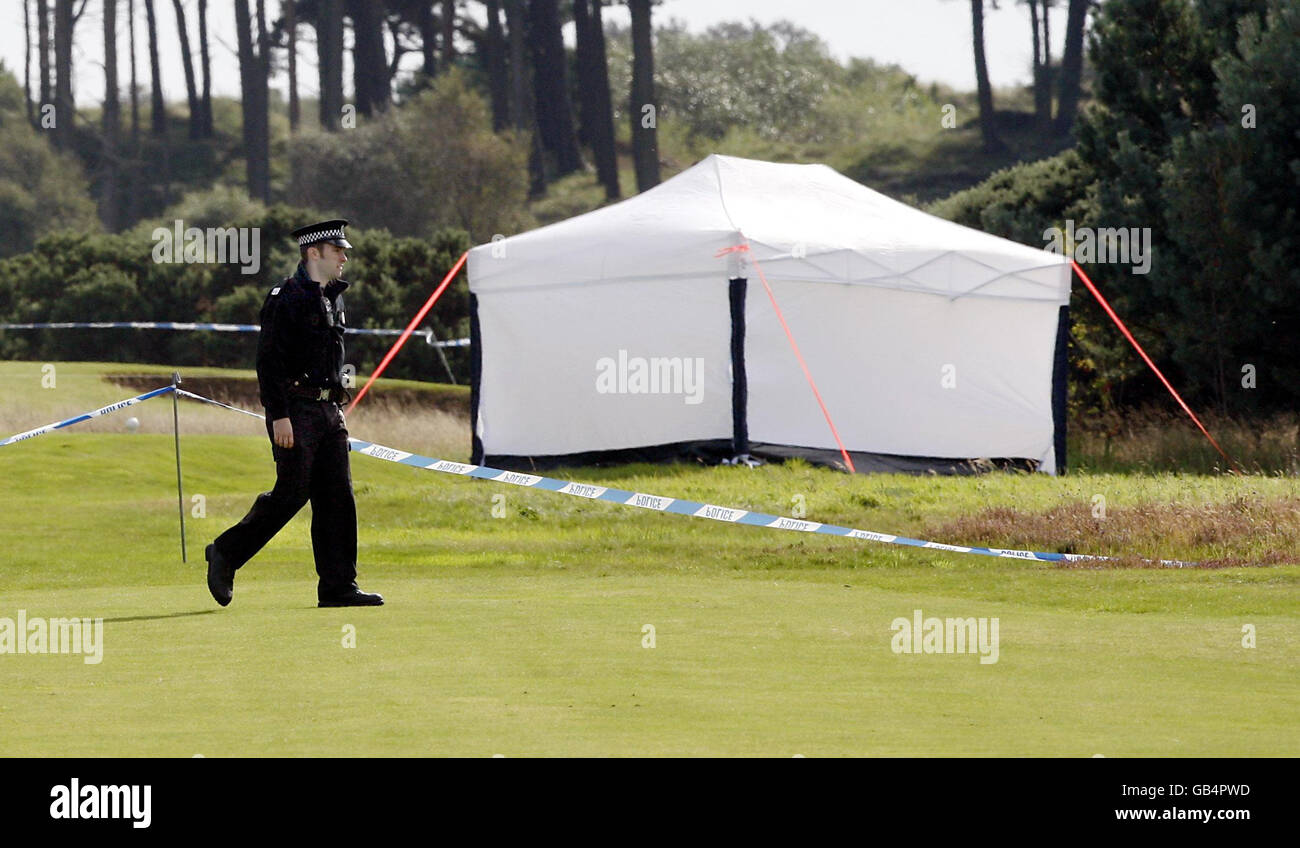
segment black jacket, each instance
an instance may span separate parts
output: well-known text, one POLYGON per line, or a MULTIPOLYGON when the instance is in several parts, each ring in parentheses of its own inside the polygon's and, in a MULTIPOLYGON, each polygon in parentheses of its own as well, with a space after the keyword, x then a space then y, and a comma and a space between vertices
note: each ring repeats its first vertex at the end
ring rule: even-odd
POLYGON ((348 281, 336 280, 322 286, 308 277, 304 264, 300 262, 295 273, 268 294, 261 311, 257 366, 261 401, 270 420, 288 417, 289 388, 295 385, 310 388, 333 388, 341 386, 344 357, 344 307, 342 293, 349 285, 348 281))

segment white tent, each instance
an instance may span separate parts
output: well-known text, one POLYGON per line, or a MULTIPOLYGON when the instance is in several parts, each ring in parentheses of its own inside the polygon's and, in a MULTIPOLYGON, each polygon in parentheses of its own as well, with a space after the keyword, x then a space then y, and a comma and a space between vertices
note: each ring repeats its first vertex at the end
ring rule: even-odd
POLYGON ((778 164, 714 155, 650 190, 615 205, 472 249, 468 262, 473 319, 474 461, 523 469, 569 462, 692 454, 794 456, 835 462, 841 453, 781 322, 786 322, 840 437, 859 469, 963 471, 972 459, 1010 460, 1054 474, 1064 454, 1064 349, 1070 281, 1068 259, 933 217, 862 186, 823 165, 778 164))

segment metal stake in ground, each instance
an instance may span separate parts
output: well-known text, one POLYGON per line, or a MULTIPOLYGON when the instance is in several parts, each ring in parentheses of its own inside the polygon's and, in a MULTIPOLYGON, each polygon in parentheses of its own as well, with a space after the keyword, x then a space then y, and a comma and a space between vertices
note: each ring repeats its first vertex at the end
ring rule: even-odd
POLYGON ((179 440, 178 405, 176 390, 182 381, 178 372, 173 372, 172 379, 172 391, 174 422, 174 432, 178 495, 178 511, 180 523, 180 539, 183 564, 187 562, 185 533, 184 504, 182 485, 181 458, 179 440))
POLYGON ((448 375, 452 384, 457 386, 457 382, 451 370, 447 359, 436 337, 432 328, 428 328, 426 338, 426 343, 434 347, 440 359, 442 364, 448 375))

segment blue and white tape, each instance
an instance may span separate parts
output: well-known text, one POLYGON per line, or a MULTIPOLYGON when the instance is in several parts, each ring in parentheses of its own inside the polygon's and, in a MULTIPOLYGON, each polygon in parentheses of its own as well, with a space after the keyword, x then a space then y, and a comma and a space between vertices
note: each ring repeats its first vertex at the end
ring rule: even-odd
MULTIPOLYGON (((134 329, 195 330, 225 332, 260 332, 260 325, 200 322, 37 322, 0 324, 0 330, 69 329, 134 329)), ((435 340, 432 329, 413 330, 411 334, 423 337, 428 344, 440 347, 469 347, 470 339, 435 340)), ((405 330, 381 328, 350 328, 344 328, 347 334, 388 336, 399 336, 405 330)))
POLYGON ((102 408, 38 428, 11 436, 1 441, 0 446, 4 446, 38 436, 95 418, 110 414, 152 398, 175 391, 175 386, 166 386, 149 392, 111 404, 102 408))
MULTIPOLYGON (((352 451, 377 459, 431 471, 503 483, 656 511, 771 529, 837 536, 924 549, 983 556, 1049 562, 1115 562, 1116 558, 1107 556, 1057 553, 946 544, 816 522, 711 504, 553 478, 422 456, 354 438, 349 438, 352 451)), ((174 391, 181 396, 264 420, 263 415, 170 386, 166 386, 92 412, 5 439, 1 446, 117 411, 150 398, 174 391)), ((1195 567, 1199 563, 1164 559, 1147 561, 1168 567, 1195 567)))

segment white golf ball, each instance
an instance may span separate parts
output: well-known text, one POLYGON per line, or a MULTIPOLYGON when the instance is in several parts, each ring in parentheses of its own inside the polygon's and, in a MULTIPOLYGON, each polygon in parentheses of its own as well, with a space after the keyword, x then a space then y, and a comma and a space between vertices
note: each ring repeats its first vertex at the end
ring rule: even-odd
POLYGON ((126 420, 125 425, 129 431, 134 432, 138 430, 140 425, 139 419, 135 417, 131 417, 126 420))

